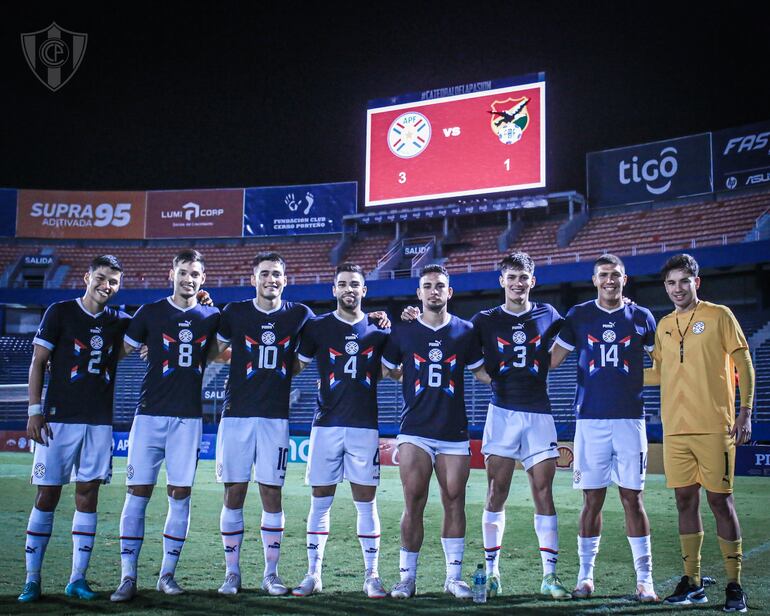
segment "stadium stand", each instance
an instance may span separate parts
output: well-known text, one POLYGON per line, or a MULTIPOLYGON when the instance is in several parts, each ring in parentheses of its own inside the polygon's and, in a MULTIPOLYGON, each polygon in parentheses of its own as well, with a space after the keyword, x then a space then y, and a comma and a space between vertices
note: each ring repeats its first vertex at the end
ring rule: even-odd
POLYGON ((604 252, 628 255, 663 252, 669 250, 685 250, 697 247, 742 242, 755 226, 759 217, 770 207, 770 194, 760 194, 682 205, 677 205, 620 212, 595 213, 567 246, 559 247, 557 241, 557 231, 566 218, 562 216, 548 219, 530 218, 519 236, 508 251, 497 250, 497 238, 501 231, 499 226, 470 227, 463 232, 459 241, 460 246, 448 255, 446 265, 450 272, 490 270, 506 252, 514 250, 526 251, 540 264, 588 260, 604 252))

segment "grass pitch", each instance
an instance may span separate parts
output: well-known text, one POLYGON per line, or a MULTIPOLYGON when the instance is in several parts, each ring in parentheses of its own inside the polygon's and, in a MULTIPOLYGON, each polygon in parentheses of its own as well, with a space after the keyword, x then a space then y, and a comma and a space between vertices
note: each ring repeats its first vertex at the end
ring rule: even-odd
MULTIPOLYGON (((487 613, 590 614, 646 614, 673 609, 662 605, 640 605, 627 598, 636 589, 631 554, 624 532, 622 508, 615 489, 610 489, 604 511, 604 527, 595 575, 596 597, 587 601, 547 601, 538 597, 542 569, 533 524, 532 502, 525 473, 517 470, 507 507, 507 523, 501 559, 503 595, 481 607, 443 595, 444 561, 440 543, 441 509, 435 479, 426 513, 426 539, 420 557, 416 599, 397 603, 392 600, 370 601, 362 594, 363 562, 355 530, 355 511, 347 484, 340 485, 332 510, 331 531, 325 554, 323 594, 307 598, 271 598, 258 591, 263 563, 259 532, 260 504, 256 488, 251 490, 245 507, 246 532, 241 561, 245 591, 234 597, 222 597, 216 591, 224 576, 224 557, 219 533, 222 487, 214 481, 213 461, 201 461, 193 494, 190 532, 176 575, 188 594, 172 599, 153 590, 162 558, 161 535, 167 508, 165 489, 157 490, 150 503, 139 569, 140 595, 130 604, 110 604, 108 597, 120 580, 118 525, 124 497, 125 458, 116 458, 113 484, 102 487, 96 543, 89 571, 89 582, 103 597, 91 603, 68 599, 63 592, 71 567, 70 527, 73 508, 73 487, 64 488, 43 568, 43 600, 28 606, 15 602, 24 582, 24 533, 35 490, 29 483, 31 454, 0 453, 0 540, 6 554, 0 566, 0 614, 82 614, 107 612, 149 615, 183 611, 188 614, 391 614, 394 610, 423 614, 444 614, 472 610, 487 613)), ((736 478, 736 501, 743 529, 744 547, 743 580, 752 614, 770 613, 770 584, 767 573, 770 556, 770 482, 766 478, 736 478)), ((666 489, 662 475, 648 476, 645 501, 652 528, 654 569, 657 592, 663 597, 671 591, 681 575, 676 509, 672 491, 666 489)), ((306 569, 305 528, 310 489, 303 485, 304 465, 290 464, 284 494, 286 526, 279 572, 288 585, 299 583, 306 569)), ((397 468, 384 467, 378 497, 382 529, 380 573, 388 587, 398 580, 399 520, 403 502, 397 468)), ((581 495, 572 489, 570 472, 558 472, 555 484, 555 499, 559 517, 561 551, 558 570, 566 586, 572 587, 577 572, 576 537, 581 495)), ((469 482, 466 508, 468 523, 464 571, 467 579, 483 557, 480 523, 486 489, 484 471, 473 470, 469 482)), ((710 612, 723 606, 724 573, 713 521, 704 499, 703 573, 717 577, 717 586, 708 589, 710 612)))

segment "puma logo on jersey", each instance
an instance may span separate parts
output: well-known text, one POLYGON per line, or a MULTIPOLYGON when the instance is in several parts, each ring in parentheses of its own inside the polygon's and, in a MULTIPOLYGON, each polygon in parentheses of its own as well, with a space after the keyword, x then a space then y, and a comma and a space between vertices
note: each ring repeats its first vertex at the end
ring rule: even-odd
POLYGON ((96 326, 98 327, 91 328, 89 331, 90 333, 95 334, 101 334, 102 332, 102 327, 100 326, 96 326))
POLYGON ((345 336, 345 340, 356 340, 358 339, 358 335, 354 333, 353 334, 345 336))
POLYGON ((615 322, 607 322, 609 323, 602 324, 602 327, 609 328, 614 328, 615 326, 615 322))
POLYGON ((188 320, 180 322, 178 324, 179 327, 191 327, 192 323, 192 321, 191 320, 188 320))
POLYGON ((275 325, 274 323, 266 323, 268 324, 263 324, 261 327, 261 329, 266 330, 270 330, 274 329, 275 325))
POLYGON ((433 342, 429 342, 428 345, 430 347, 440 347, 441 345, 441 340, 434 340, 433 342))

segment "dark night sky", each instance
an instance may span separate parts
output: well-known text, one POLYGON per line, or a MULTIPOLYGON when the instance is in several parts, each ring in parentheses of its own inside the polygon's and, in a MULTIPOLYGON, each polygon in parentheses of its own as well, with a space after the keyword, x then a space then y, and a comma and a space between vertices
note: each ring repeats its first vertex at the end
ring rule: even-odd
POLYGON ((451 3, 358 3, 359 9, 336 3, 208 3, 208 10, 170 3, 83 3, 79 10, 70 2, 4 10, 0 24, 1 108, 0 187, 116 189, 234 187, 363 179, 366 101, 372 98, 541 71, 547 72, 548 190, 585 190, 585 152, 738 125, 770 118, 768 52, 770 29, 741 2, 723 6, 719 13, 709 13, 705 4, 617 2, 609 3, 516 3, 476 1, 457 8, 451 3), (76 76, 54 94, 37 82, 22 56, 19 34, 44 28, 55 20, 64 28, 89 34, 86 56, 76 76))

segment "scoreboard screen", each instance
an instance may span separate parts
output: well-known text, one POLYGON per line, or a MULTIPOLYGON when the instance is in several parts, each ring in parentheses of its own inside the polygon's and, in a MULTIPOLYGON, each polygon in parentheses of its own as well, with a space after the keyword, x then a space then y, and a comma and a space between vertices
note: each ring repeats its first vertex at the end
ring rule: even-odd
POLYGON ((368 103, 367 126, 365 207, 433 199, 545 187, 545 79, 543 73, 533 76, 445 88, 368 103))

